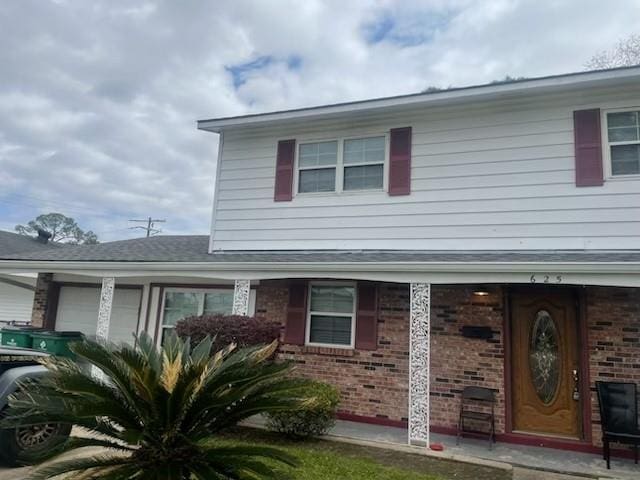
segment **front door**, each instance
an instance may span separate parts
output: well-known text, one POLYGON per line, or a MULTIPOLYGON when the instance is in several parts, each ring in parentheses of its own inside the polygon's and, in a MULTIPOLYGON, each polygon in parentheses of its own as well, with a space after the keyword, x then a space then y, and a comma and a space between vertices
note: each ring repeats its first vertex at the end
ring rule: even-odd
POLYGON ((512 398, 512 420, 514 431, 541 435, 579 438, 581 434, 579 415, 580 407, 578 391, 578 337, 575 298, 570 291, 531 291, 511 294, 512 398))

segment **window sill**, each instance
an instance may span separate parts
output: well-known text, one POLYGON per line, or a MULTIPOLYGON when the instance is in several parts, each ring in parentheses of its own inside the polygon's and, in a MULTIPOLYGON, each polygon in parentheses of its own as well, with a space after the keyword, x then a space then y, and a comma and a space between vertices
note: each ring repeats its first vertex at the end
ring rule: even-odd
POLYGON ((350 195, 354 195, 372 193, 386 193, 386 189, 363 189, 361 190, 354 190, 335 192, 337 191, 327 192, 300 192, 295 194, 294 198, 303 197, 330 197, 350 195))
POLYGON ((350 357, 354 356, 354 349, 350 348, 330 347, 318 346, 306 345, 301 348, 301 353, 305 353, 322 355, 335 356, 350 357))
POLYGON ((616 175, 612 175, 610 174, 606 179, 606 181, 636 181, 640 178, 640 174, 636 174, 616 175))

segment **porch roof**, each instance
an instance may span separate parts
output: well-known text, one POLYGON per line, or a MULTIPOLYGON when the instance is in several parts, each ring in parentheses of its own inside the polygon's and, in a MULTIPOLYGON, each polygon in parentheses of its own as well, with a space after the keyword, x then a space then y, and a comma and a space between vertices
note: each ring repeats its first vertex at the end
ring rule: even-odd
POLYGON ((203 235, 185 235, 181 236, 159 236, 110 242, 98 244, 8 254, 0 252, 0 264, 12 262, 81 262, 200 263, 221 264, 315 264, 320 263, 391 264, 423 264, 442 263, 465 264, 472 263, 503 264, 605 264, 640 263, 640 250, 613 251, 595 250, 496 250, 492 251, 472 250, 435 251, 431 250, 326 250, 266 251, 229 251, 208 253, 209 236, 203 235))

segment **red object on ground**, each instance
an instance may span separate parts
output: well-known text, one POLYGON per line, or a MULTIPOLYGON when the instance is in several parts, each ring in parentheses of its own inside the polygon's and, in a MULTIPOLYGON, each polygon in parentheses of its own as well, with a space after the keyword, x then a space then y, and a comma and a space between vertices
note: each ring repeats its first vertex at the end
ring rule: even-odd
POLYGON ((429 446, 430 449, 434 451, 442 451, 444 450, 444 446, 442 444, 436 443, 431 443, 429 446))

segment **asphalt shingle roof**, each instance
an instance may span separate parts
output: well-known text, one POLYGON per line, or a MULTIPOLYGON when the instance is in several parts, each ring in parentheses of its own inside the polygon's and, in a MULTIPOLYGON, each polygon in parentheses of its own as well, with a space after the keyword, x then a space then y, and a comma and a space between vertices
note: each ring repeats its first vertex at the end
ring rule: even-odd
POLYGON ((0 230, 0 256, 37 251, 41 251, 59 248, 61 245, 53 243, 42 243, 35 238, 30 236, 21 235, 16 233, 0 230))
POLYGON ((37 251, 9 254, 0 251, 0 260, 54 261, 105 262, 206 262, 211 264, 226 262, 251 263, 317 263, 348 262, 365 263, 440 262, 445 263, 484 262, 491 263, 534 262, 557 263, 589 263, 640 262, 640 250, 622 251, 424 251, 373 251, 369 250, 355 251, 231 251, 208 254, 209 237, 205 235, 191 235, 187 236, 160 236, 103 243, 95 245, 81 245, 68 248, 44 249, 37 251))

